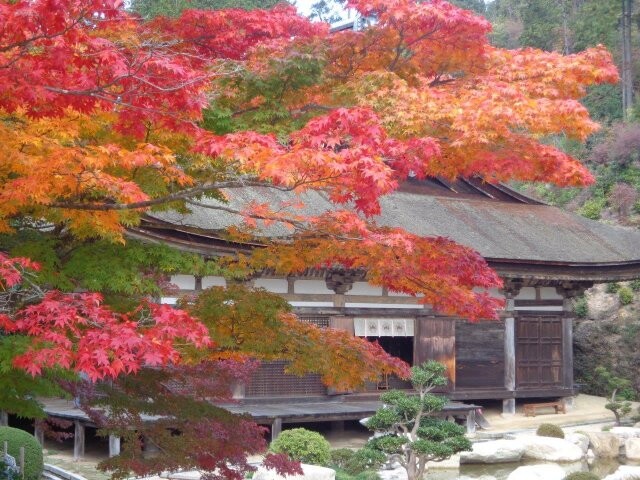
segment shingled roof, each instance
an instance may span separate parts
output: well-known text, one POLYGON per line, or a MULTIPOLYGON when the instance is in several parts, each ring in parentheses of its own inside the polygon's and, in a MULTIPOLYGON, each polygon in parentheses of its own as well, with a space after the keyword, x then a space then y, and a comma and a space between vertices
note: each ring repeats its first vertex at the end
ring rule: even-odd
MULTIPOLYGON (((400 227, 421 236, 444 236, 475 249, 494 266, 511 264, 528 265, 539 272, 554 266, 556 278, 560 267, 570 267, 574 273, 561 275, 573 279, 579 271, 584 279, 602 280, 640 277, 640 232, 633 229, 608 225, 584 218, 526 197, 503 185, 491 185, 476 180, 451 183, 436 179, 427 181, 412 181, 405 184, 396 192, 381 199, 382 213, 375 219, 380 225, 400 227)), ((238 215, 194 206, 191 213, 186 215, 175 212, 153 213, 145 226, 131 232, 142 236, 154 229, 165 232, 160 236, 171 236, 169 232, 173 227, 188 235, 192 243, 209 242, 223 229, 242 222, 238 215)), ((230 207, 239 208, 253 201, 277 204, 291 199, 291 194, 270 189, 253 189, 233 191, 230 207)), ((319 193, 304 193, 305 214, 317 214, 335 207, 319 193)), ((284 227, 272 226, 263 231, 262 235, 281 236, 289 233, 284 227)))

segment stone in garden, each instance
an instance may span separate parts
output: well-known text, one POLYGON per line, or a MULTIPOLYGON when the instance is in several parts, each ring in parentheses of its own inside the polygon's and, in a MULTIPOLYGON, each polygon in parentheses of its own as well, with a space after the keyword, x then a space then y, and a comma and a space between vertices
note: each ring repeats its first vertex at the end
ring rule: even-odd
POLYGON ((486 464, 503 463, 518 462, 522 458, 525 448, 523 444, 516 440, 497 440, 493 441, 474 443, 472 451, 464 452, 460 452, 460 464, 486 464))
POLYGON ((395 468, 397 469, 380 471, 379 470, 378 474, 381 480, 407 480, 407 476, 405 468, 395 468))
POLYGON ((626 466, 622 465, 612 474, 607 476, 602 480, 636 480, 640 478, 640 467, 634 466, 626 466))
POLYGON ((166 478, 170 479, 171 480, 200 480, 201 476, 200 472, 194 471, 190 471, 188 472, 184 472, 170 473, 166 478))
POLYGON ((280 476, 275 470, 258 467, 252 478, 254 480, 335 480, 335 471, 329 468, 313 465, 301 464, 304 474, 300 475, 280 476))
POLYGON ((579 433, 572 433, 565 435, 565 440, 566 440, 580 447, 584 455, 586 455, 589 448, 589 442, 590 444, 589 438, 585 434, 579 433))
POLYGON ((620 442, 617 436, 608 432, 586 432, 586 434, 589 438, 590 442, 590 446, 596 457, 605 458, 615 458, 619 456, 620 442))
POLYGON ((427 462, 427 468, 430 472, 430 470, 458 470, 461 462, 461 458, 459 454, 455 454, 449 458, 444 460, 440 462, 435 462, 433 461, 427 462))
POLYGON ((625 447, 626 457, 631 460, 640 460, 640 438, 628 438, 625 443, 625 447))
POLYGON ((565 470, 560 466, 551 464, 546 464, 544 465, 536 465, 519 467, 508 476, 507 480, 562 480, 565 478, 566 474, 565 470))
POLYGON ((489 475, 482 475, 478 477, 464 476, 460 476, 458 480, 497 480, 496 477, 489 475))
POLYGON ((518 439, 523 443, 525 449, 523 458, 557 462, 575 462, 581 460, 583 456, 582 448, 566 440, 552 437, 530 436, 523 436, 518 439))
POLYGON ((614 427, 609 431, 623 441, 629 438, 640 438, 640 428, 630 427, 614 427))

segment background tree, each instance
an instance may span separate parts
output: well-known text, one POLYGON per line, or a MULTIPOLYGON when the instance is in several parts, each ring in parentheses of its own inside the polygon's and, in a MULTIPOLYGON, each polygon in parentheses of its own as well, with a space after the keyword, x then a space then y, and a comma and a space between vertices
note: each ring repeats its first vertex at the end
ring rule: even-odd
POLYGON ((409 394, 397 390, 386 392, 380 396, 385 407, 378 410, 366 423, 368 429, 387 434, 368 441, 366 448, 383 451, 391 462, 398 462, 406 469, 408 480, 422 479, 427 473, 427 461, 443 461, 458 452, 471 449, 471 443, 465 436, 465 428, 438 417, 447 402, 446 398, 428 393, 436 388, 446 385, 447 380, 444 374, 446 367, 438 362, 428 362, 412 368, 410 380, 418 395, 409 394))
POLYGON ((148 19, 158 16, 178 17, 184 9, 189 9, 206 10, 210 9, 214 10, 234 8, 239 8, 248 10, 253 9, 266 9, 271 8, 277 4, 286 0, 131 0, 129 7, 131 11, 136 13, 146 19, 148 19))

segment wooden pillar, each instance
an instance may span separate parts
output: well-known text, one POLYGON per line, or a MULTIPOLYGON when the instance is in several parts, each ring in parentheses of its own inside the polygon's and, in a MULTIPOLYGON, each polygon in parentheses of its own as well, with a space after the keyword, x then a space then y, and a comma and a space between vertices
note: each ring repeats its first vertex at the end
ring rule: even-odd
POLYGON ((505 312, 508 318, 505 318, 504 345, 504 386, 507 391, 511 393, 511 397, 503 400, 503 415, 514 415, 516 410, 515 392, 516 388, 516 325, 515 298, 519 293, 523 285, 522 281, 517 279, 505 280, 505 286, 503 290, 505 297, 505 312))
POLYGON ((39 443, 42 448, 44 445, 44 432, 42 424, 42 421, 38 420, 36 420, 34 426, 34 436, 39 443))
POLYGON ((77 460, 83 458, 85 454, 85 426, 78 420, 75 421, 74 444, 74 452, 73 456, 74 460, 77 460))
POLYGON ((274 441, 280 434, 282 430, 282 418, 275 418, 272 424, 271 431, 271 441, 274 441))
MULTIPOLYGON (((516 368, 515 345, 515 320, 513 317, 505 318, 504 346, 505 366, 505 388, 511 392, 515 392, 516 382, 516 368)), ((503 414, 510 415, 515 414, 515 398, 510 398, 503 400, 503 414)), ((507 301, 511 302, 514 300, 509 300, 507 301)))
POLYGON ((562 352, 563 374, 563 386, 569 389, 573 389, 574 380, 573 375, 573 317, 562 317, 562 352))
POLYGON ((109 458, 119 455, 121 450, 121 438, 113 435, 109 435, 109 458))
POLYGON ((8 413, 5 411, 0 411, 0 426, 8 426, 8 413))

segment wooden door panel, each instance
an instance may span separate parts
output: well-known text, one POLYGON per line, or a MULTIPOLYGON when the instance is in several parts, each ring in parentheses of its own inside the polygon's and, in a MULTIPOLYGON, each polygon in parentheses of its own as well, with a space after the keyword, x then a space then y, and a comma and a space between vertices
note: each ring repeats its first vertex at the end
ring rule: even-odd
POLYGON ((541 388, 562 385, 563 376, 562 371, 563 354, 562 321, 561 317, 541 316, 522 316, 517 320, 516 335, 516 383, 518 388, 541 388))

